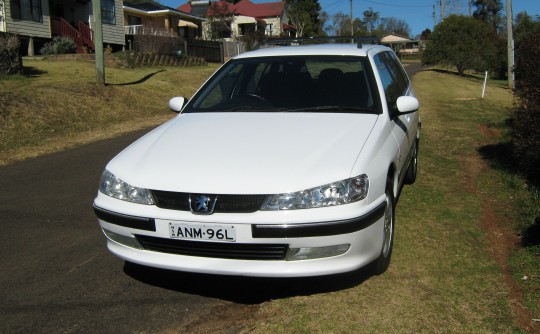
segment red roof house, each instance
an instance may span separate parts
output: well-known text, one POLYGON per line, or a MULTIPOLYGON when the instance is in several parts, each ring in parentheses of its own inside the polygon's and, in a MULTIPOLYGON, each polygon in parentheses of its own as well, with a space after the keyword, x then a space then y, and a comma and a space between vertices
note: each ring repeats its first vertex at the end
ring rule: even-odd
POLYGON ((234 20, 231 25, 231 29, 237 36, 241 36, 243 30, 242 25, 247 24, 254 24, 263 22, 266 26, 265 35, 270 36, 281 36, 285 33, 289 33, 295 30, 293 26, 289 25, 285 12, 285 2, 283 1, 260 3, 254 3, 249 0, 241 0, 235 4, 230 3, 223 0, 217 1, 204 0, 202 1, 194 1, 181 5, 177 9, 182 12, 201 17, 210 17, 214 15, 215 6, 220 9, 220 12, 234 15, 234 20))

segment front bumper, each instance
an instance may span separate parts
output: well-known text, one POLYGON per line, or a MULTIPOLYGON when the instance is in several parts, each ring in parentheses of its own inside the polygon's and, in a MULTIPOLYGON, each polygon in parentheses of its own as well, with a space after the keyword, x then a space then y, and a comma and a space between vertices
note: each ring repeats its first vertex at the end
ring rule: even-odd
MULTIPOLYGON (((94 204, 94 209, 100 225, 108 239, 107 245, 111 252, 127 261, 158 268, 199 273, 246 276, 275 277, 293 277, 326 275, 351 271, 368 264, 378 257, 381 251, 385 205, 384 199, 372 205, 360 205, 356 204, 336 207, 305 210, 296 210, 301 212, 260 212, 253 214, 216 214, 209 216, 196 216, 189 213, 181 213, 146 206, 147 216, 140 212, 135 215, 112 211, 109 203, 140 210, 142 206, 115 200, 99 194, 94 204), (168 226, 171 221, 177 222, 230 224, 235 226, 237 242, 189 241, 170 239, 168 226), (339 248, 348 245, 340 255, 292 261, 287 260, 290 250, 339 248), (328 219, 328 217, 338 217, 355 213, 352 218, 328 219), (327 217, 326 221, 317 220, 317 216, 327 217), (266 256, 270 253, 279 255, 266 256)), ((123 212, 137 212, 129 209, 123 212)))

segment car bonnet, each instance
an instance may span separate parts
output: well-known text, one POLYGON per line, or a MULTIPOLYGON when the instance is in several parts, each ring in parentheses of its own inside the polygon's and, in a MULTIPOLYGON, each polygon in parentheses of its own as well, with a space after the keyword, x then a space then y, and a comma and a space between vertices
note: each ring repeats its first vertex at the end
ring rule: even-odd
POLYGON ((379 116, 374 114, 318 113, 216 113, 182 114, 146 135, 123 151, 108 164, 107 169, 129 184, 150 189, 183 192, 225 194, 274 194, 301 190, 348 178, 360 152, 379 116))

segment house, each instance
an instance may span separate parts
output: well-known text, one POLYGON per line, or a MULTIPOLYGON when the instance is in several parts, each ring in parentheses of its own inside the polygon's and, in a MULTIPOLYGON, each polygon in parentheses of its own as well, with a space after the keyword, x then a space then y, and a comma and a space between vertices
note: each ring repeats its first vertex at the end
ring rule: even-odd
MULTIPOLYGON (((91 29, 94 24, 92 13, 92 2, 88 0, 4 0, 4 20, 0 25, 0 31, 19 35, 23 43, 28 46, 28 55, 34 55, 35 49, 56 36, 64 36, 72 38, 77 45, 77 52, 81 53, 92 50, 94 46, 91 29)), ((125 45, 124 26, 124 20, 121 0, 101 0, 103 40, 105 45, 109 45, 114 49, 120 49, 125 45)))
POLYGON ((381 44, 392 48, 396 53, 401 54, 418 54, 420 50, 419 46, 419 42, 406 37, 395 34, 388 34, 383 37, 380 42, 381 44))
POLYGON ((124 27, 127 40, 131 40, 130 36, 137 35, 152 35, 157 36, 180 37, 181 41, 190 41, 202 36, 202 23, 204 19, 183 12, 154 2, 136 3, 124 2, 123 10, 124 12, 124 27))
MULTIPOLYGON (((288 20, 285 14, 285 2, 283 1, 260 3, 254 3, 249 0, 241 0, 235 4, 223 0, 217 1, 203 0, 201 1, 195 1, 179 6, 178 10, 197 16, 204 17, 209 17, 230 16, 232 20, 226 24, 230 25, 225 33, 220 37, 226 39, 234 39, 242 36, 248 32, 255 31, 257 26, 263 26, 265 30, 264 33, 267 36, 274 36, 278 37, 295 33, 294 27, 288 24, 288 20)), ((209 38, 208 33, 208 27, 203 31, 204 37, 209 38)))

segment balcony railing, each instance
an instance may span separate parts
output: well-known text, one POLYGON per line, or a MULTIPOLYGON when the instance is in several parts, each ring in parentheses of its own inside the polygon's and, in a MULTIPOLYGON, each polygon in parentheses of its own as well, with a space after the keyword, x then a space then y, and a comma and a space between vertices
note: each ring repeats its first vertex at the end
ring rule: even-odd
POLYGON ((124 26, 125 35, 146 35, 159 36, 174 37, 178 37, 177 34, 173 33, 172 31, 168 31, 163 29, 159 29, 153 26, 135 25, 130 25, 128 26, 124 26))

